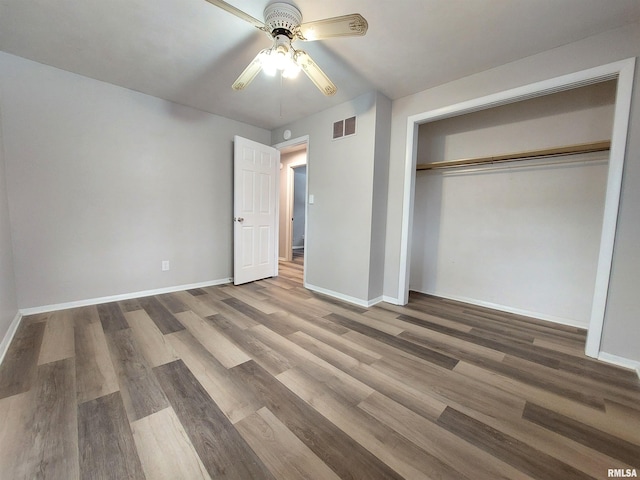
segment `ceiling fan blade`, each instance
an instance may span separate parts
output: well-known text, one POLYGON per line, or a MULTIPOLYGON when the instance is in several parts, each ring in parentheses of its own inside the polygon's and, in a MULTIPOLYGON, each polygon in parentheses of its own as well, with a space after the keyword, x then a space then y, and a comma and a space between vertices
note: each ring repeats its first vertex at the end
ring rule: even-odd
POLYGON ((299 50, 295 52, 294 58, 296 62, 322 93, 327 96, 333 95, 337 92, 337 88, 333 83, 311 58, 305 51, 299 50))
POLYGON ((301 24, 298 32, 300 39, 309 41, 318 40, 335 37, 350 36, 361 36, 366 34, 368 28, 368 24, 365 18, 359 14, 349 14, 351 15, 339 16, 301 24))
POLYGON ((233 84, 232 87, 235 91, 242 90, 250 84, 262 69, 262 63, 259 57, 263 54, 264 50, 259 52, 249 65, 245 69, 236 80, 233 84))
POLYGON ((259 29, 264 30, 265 26, 263 22, 258 20, 250 15, 235 7, 227 3, 222 0, 205 0, 212 4, 236 16, 241 19, 246 21, 254 26, 259 29))

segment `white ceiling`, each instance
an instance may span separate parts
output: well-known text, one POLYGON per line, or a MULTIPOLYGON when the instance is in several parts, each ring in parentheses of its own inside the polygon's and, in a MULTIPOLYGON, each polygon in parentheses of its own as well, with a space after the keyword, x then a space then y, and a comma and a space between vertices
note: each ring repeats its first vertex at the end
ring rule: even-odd
MULTIPOLYGON (((630 23, 640 21, 640 0, 322 0, 294 0, 306 21, 358 12, 368 20, 369 30, 365 37, 340 38, 305 43, 304 48, 338 86, 338 93, 330 98, 323 96, 303 74, 295 80, 282 80, 261 75, 243 92, 234 92, 230 85, 260 49, 270 46, 269 38, 249 24, 202 0, 0 0, 0 50, 59 68, 265 128, 271 129, 348 100, 373 89, 395 99, 456 79, 630 23)), ((270 0, 226 0, 259 19, 270 0)))

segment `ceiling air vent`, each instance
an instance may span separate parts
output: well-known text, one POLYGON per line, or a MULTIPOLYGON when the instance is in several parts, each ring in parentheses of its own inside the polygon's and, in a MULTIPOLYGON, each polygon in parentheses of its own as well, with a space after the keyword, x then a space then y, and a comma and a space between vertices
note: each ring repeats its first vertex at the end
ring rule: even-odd
POLYGON ((333 128, 333 140, 349 136, 355 135, 356 131, 356 117, 354 116, 349 118, 335 122, 334 121, 333 128))

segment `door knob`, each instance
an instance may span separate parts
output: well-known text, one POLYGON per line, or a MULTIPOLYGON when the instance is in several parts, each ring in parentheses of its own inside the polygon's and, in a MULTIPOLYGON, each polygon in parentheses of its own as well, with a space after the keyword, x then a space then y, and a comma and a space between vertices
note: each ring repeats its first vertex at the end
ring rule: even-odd
POLYGON ((234 221, 240 222, 240 223, 244 221, 244 218, 242 217, 234 217, 234 221))

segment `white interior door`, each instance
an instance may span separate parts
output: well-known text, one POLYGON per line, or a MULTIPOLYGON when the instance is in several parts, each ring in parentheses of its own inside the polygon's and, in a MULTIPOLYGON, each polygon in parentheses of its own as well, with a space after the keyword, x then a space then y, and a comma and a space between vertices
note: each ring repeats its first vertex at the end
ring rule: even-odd
POLYGON ((277 244, 278 185, 280 153, 277 149, 235 135, 234 140, 234 284, 241 284, 277 275, 278 261, 277 244))

